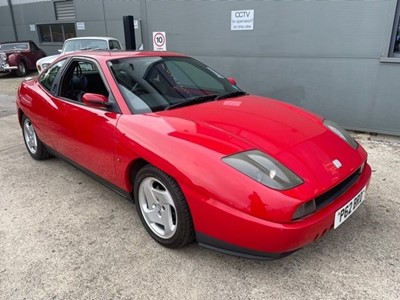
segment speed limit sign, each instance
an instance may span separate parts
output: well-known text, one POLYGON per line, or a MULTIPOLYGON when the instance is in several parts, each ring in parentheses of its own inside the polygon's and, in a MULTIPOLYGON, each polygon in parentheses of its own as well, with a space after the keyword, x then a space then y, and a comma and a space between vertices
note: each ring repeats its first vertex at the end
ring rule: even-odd
POLYGON ((153 32, 153 50, 156 51, 166 51, 166 36, 165 32, 153 32))

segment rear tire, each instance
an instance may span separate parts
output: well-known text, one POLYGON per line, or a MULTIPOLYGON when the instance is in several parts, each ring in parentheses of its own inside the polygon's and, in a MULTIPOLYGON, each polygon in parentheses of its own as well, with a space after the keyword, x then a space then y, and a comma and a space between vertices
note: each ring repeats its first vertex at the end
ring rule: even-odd
POLYGON ((194 231, 192 218, 185 198, 177 182, 171 177, 157 168, 151 165, 145 165, 138 173, 135 179, 134 186, 134 193, 136 208, 143 225, 152 238, 162 245, 169 248, 179 248, 188 244, 194 240, 194 231))
POLYGON ((48 158, 51 156, 50 154, 47 150, 45 146, 37 136, 34 128, 32 123, 31 123, 30 119, 25 116, 23 116, 22 121, 22 132, 25 144, 28 151, 32 158, 36 160, 43 160, 48 158))
POLYGON ((16 71, 17 76, 22 77, 27 75, 27 68, 25 62, 21 60, 18 64, 17 66, 18 68, 16 71))

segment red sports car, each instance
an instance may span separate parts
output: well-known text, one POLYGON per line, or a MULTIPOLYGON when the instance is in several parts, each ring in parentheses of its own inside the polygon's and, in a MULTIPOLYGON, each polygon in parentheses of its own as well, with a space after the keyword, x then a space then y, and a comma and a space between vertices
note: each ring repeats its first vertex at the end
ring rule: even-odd
POLYGON ((201 245, 227 253, 254 258, 282 257, 307 245, 343 223, 362 204, 371 176, 371 169, 367 162, 367 153, 348 133, 336 124, 297 107, 275 100, 248 94, 238 88, 233 79, 228 79, 209 67, 190 57, 169 52, 86 52, 62 56, 37 78, 24 81, 19 88, 17 97, 18 117, 28 152, 36 160, 48 158, 51 154, 63 158, 109 187, 134 201, 141 221, 151 237, 164 246, 172 248, 182 247, 195 240, 201 245))

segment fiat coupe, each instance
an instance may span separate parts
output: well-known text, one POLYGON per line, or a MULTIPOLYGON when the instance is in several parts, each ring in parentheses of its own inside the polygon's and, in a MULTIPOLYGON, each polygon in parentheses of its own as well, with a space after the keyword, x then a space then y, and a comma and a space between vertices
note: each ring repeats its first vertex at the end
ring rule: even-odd
POLYGON ((366 151, 339 125, 305 110, 280 101, 248 94, 239 88, 234 79, 225 77, 216 71, 191 57, 171 52, 79 52, 60 57, 44 72, 37 77, 21 83, 17 95, 18 118, 28 153, 36 160, 45 159, 52 155, 62 158, 135 203, 139 217, 150 236, 161 245, 172 248, 182 247, 193 241, 212 249, 249 258, 278 258, 291 253, 320 238, 329 231, 343 224, 364 201, 371 174, 366 151))

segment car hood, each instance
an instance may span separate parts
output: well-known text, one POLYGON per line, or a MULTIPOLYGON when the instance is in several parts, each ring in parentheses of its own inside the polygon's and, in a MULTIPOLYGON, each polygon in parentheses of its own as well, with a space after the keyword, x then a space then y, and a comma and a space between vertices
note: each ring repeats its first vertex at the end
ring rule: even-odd
POLYGON ((52 56, 47 56, 40 59, 36 62, 37 65, 48 64, 50 64, 56 60, 60 55, 50 55, 52 56))
MULTIPOLYGON (((185 140, 218 153, 220 157, 252 149, 258 149, 275 158, 298 175, 306 182, 312 182, 320 189, 328 188, 341 181, 355 171, 366 160, 366 152, 361 148, 356 150, 352 148, 343 140, 326 128, 322 123, 323 119, 300 108, 279 101, 261 97, 248 95, 240 97, 217 101, 156 113, 163 121, 168 123, 171 136, 185 140), (338 160, 342 164, 339 168, 335 166, 334 160, 338 160)), ((320 191, 313 190, 313 194, 320 191)))
POLYGON ((21 50, 23 49, 19 50, 11 49, 9 50, 0 50, 0 53, 12 54, 13 53, 20 53, 29 52, 29 50, 21 50))

